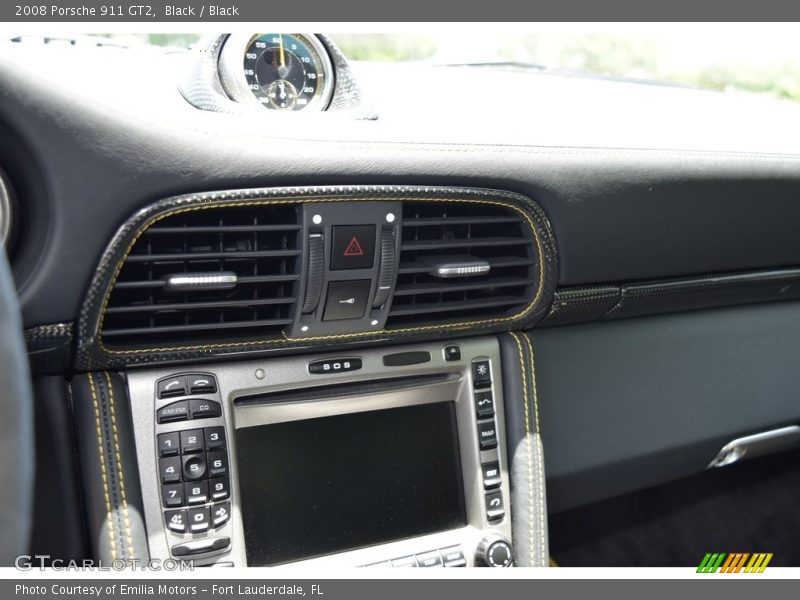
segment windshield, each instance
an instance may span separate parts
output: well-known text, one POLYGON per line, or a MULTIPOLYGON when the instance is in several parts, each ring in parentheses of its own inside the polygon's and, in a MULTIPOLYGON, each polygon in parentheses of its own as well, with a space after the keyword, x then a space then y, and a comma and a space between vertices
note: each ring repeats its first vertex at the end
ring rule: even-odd
MULTIPOLYGON (((442 33, 335 33, 329 35, 349 59, 356 61, 415 62, 443 65, 479 65, 484 67, 544 70, 578 76, 583 74, 667 83, 727 92, 753 92, 800 101, 800 24, 639 24, 609 27, 594 25, 590 28, 549 25, 533 32, 480 31, 472 29, 442 33)), ((131 36, 112 35, 164 46, 185 46, 200 38, 199 34, 176 34, 160 33, 131 36)))

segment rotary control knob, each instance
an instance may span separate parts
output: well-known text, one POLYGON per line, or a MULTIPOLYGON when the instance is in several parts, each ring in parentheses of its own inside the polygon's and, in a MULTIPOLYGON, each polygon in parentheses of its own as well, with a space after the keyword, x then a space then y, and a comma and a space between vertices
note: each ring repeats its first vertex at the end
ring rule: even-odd
POLYGON ((476 552, 476 563, 481 566, 494 567, 509 567, 513 565, 513 551, 510 543, 500 535, 494 534, 483 539, 478 546, 476 552))

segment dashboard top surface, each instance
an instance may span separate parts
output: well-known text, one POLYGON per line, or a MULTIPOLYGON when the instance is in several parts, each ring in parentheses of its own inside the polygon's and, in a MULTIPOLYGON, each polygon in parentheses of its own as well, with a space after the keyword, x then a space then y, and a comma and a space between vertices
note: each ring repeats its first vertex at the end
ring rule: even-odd
POLYGON ((229 114, 199 110, 185 101, 176 85, 189 54, 149 48, 88 47, 30 41, 0 44, 0 76, 5 83, 0 101, 0 124, 7 140, 0 158, 17 189, 26 230, 15 253, 14 266, 26 326, 75 320, 98 259, 116 230, 138 210, 162 198, 185 193, 267 186, 379 184, 452 185, 502 189, 524 194, 539 202, 551 221, 558 248, 560 285, 579 285, 800 264, 791 217, 800 209, 795 201, 800 175, 800 107, 792 103, 751 96, 542 73, 525 73, 478 68, 354 63, 353 68, 379 119, 361 120, 333 114, 229 114), (465 90, 478 78, 492 87, 514 86, 521 91, 506 105, 488 108, 426 92, 432 89, 465 90))

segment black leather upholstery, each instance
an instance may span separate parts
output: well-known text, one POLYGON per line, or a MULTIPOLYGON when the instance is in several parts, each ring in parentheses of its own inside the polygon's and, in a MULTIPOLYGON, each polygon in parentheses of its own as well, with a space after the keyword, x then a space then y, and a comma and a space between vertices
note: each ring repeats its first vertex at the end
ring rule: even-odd
POLYGON ((539 406, 533 342, 527 334, 512 332, 506 335, 499 336, 503 369, 503 384, 506 425, 507 449, 510 462, 512 531, 516 566, 549 566, 546 492, 543 451, 540 434, 539 406))
POLYGON ((784 302, 537 330, 532 333, 536 341, 539 392, 542 435, 546 453, 549 510, 555 512, 702 472, 723 445, 735 438, 800 422, 798 357, 800 352, 800 302, 784 302))
POLYGON ((137 462, 125 382, 118 374, 104 372, 77 375, 71 382, 74 417, 91 558, 102 560, 106 564, 115 561, 148 560, 148 550, 137 462))
POLYGON ((14 557, 26 551, 31 522, 34 456, 34 442, 31 385, 16 294, 4 250, 0 246, 0 381, 2 388, 0 395, 0 487, 0 530, 0 566, 12 566, 14 557))

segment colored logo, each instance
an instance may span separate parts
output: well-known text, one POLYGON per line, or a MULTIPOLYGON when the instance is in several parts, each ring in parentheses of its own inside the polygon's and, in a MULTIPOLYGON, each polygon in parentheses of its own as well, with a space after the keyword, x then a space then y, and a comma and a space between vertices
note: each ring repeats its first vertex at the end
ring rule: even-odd
POLYGON ((763 573, 766 568, 773 557, 773 553, 706 553, 697 570, 698 573, 763 573))

